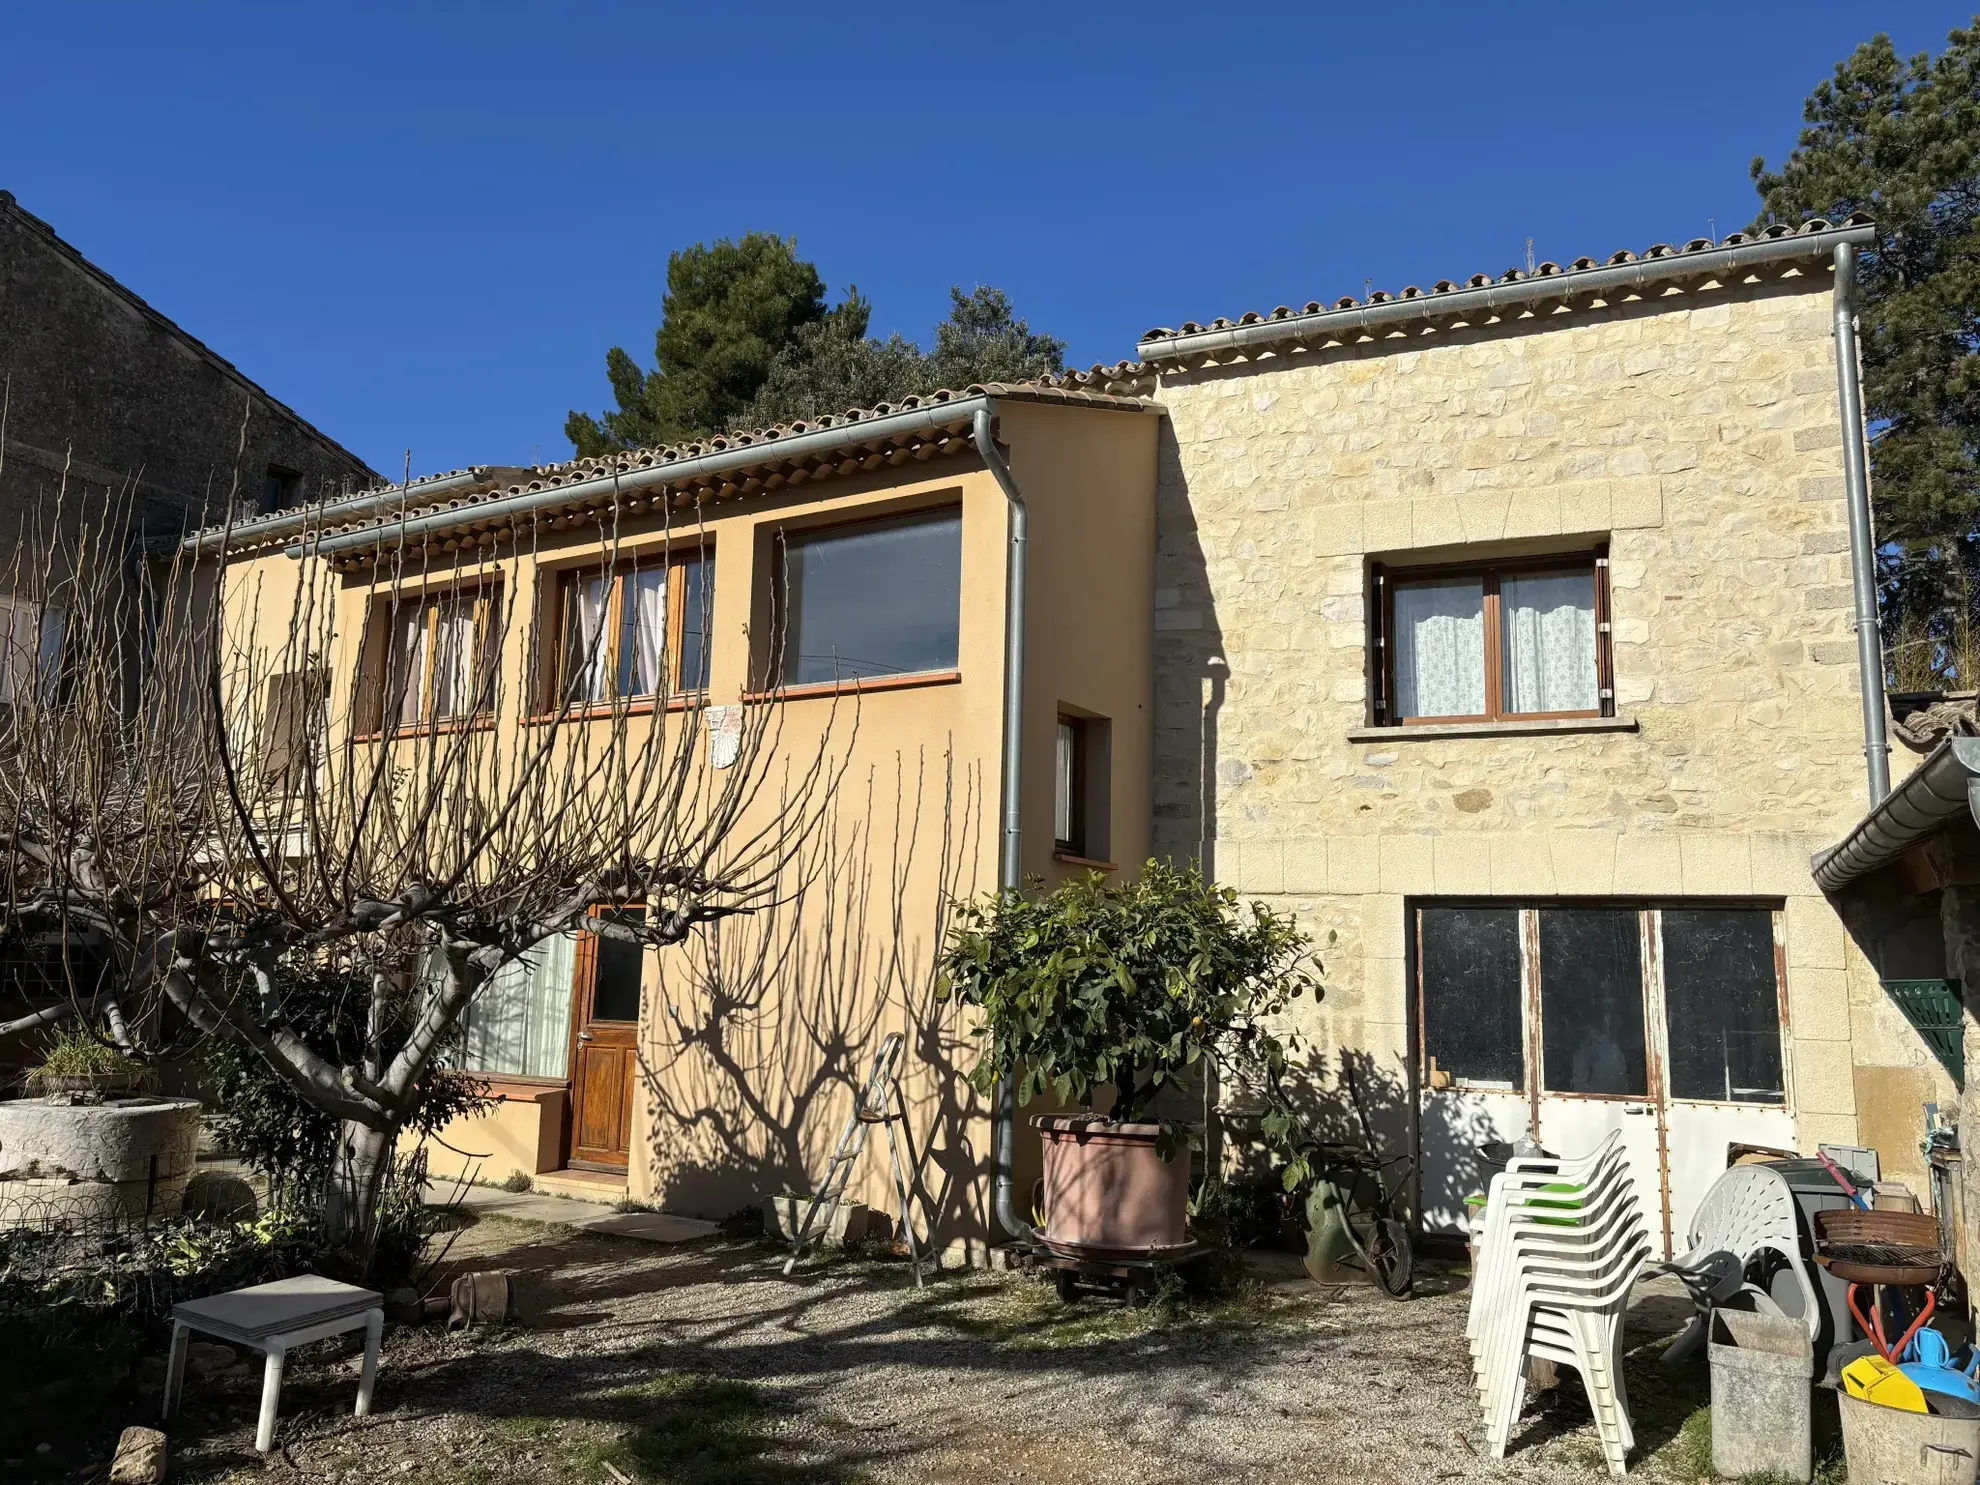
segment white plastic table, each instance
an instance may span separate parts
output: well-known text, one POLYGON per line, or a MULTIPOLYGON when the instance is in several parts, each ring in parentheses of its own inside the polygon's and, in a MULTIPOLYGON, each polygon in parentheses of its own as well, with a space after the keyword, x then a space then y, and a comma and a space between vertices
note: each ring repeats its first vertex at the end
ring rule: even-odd
POLYGON ((174 1305, 174 1325, 162 1411, 167 1420, 175 1413, 180 1399, 190 1334, 196 1330, 266 1356, 256 1449, 263 1453, 272 1446, 286 1352, 294 1347, 364 1327, 366 1340, 355 1415, 368 1415, 375 1381, 383 1321, 382 1294, 315 1275, 303 1275, 174 1305))

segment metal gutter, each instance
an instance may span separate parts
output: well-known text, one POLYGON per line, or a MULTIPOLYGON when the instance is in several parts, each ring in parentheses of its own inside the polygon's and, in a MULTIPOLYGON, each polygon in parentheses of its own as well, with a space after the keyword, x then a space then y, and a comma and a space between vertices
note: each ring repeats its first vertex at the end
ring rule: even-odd
POLYGON ((1875 806, 1838 844, 1813 857, 1812 868, 1815 884, 1830 894, 1894 862, 1965 814, 1980 825, 1980 737, 1954 736, 1940 743, 1918 768, 1875 806))
MULTIPOLYGON (((1026 578, 1028 513, 1025 501, 995 440, 991 404, 987 399, 972 415, 972 439, 981 457, 1008 500, 1008 538, 1003 755, 1001 788, 1004 819, 999 858, 999 890, 1006 894, 1021 890, 1021 801, 1024 704, 1026 578)), ((1014 1146, 1017 1111, 1014 1081, 1001 1079, 993 1092, 992 1130, 995 1213, 1004 1230, 1022 1241, 1036 1240, 1036 1231, 1015 1212, 1014 1146)))
POLYGON ((474 522, 496 522, 531 517, 543 509, 719 475, 775 460, 798 459, 872 441, 916 436, 968 424, 979 410, 991 406, 990 394, 980 393, 933 405, 628 470, 618 470, 538 490, 519 491, 462 508, 450 507, 291 545, 285 553, 301 558, 307 551, 324 557, 369 548, 379 549, 474 522))
POLYGON ((1851 560, 1855 628, 1857 640, 1869 799, 1873 809, 1890 794, 1889 747, 1886 732, 1885 676, 1878 605, 1875 548, 1869 490, 1855 312, 1855 245, 1841 240, 1834 248, 1833 313, 1851 560))
POLYGON ((305 534, 330 522, 384 512, 394 502, 439 498, 498 482, 504 477, 524 472, 520 467, 480 466, 260 518, 228 526, 205 527, 186 536, 176 544, 182 552, 202 554, 216 553, 235 546, 305 534))
POLYGON ((1412 320, 1449 317, 1619 289, 1640 289, 1681 276, 1724 273, 1797 258, 1832 255, 1840 245, 1856 246, 1874 240, 1875 228, 1867 223, 1802 234, 1796 233, 1723 247, 1559 273, 1351 308, 1326 310, 1240 325, 1142 339, 1136 350, 1142 361, 1171 361, 1226 351, 1248 351, 1294 341, 1389 328, 1412 320))

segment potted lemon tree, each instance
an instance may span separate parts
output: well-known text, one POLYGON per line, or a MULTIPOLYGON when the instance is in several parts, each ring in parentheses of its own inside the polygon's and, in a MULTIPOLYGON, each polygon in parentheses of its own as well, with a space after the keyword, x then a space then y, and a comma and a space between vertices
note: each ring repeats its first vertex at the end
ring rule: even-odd
POLYGON ((1265 1099, 1259 1130, 1280 1158, 1288 1191, 1309 1179, 1299 1119, 1277 1092, 1290 1055, 1288 1039, 1273 1029, 1274 1020, 1298 997, 1321 994, 1307 939, 1290 917, 1204 881, 1197 868, 1150 861, 1134 881, 1111 883, 1096 872, 1047 892, 1005 892, 961 905, 943 959, 943 992, 975 1010, 981 1054, 971 1079, 986 1094, 1001 1078, 1014 1080, 1020 1104, 1046 1093, 1084 1112, 1036 1118, 1045 1161, 1044 1239, 1050 1246, 1091 1254, 1147 1255, 1185 1246, 1192 1128, 1158 1112, 1164 1091, 1197 1087, 1213 1070, 1265 1099))

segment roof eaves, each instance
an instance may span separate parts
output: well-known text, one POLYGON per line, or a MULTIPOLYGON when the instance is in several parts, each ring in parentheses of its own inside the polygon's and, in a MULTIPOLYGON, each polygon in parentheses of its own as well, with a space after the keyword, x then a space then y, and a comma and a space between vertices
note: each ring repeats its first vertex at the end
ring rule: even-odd
POLYGON ((1943 740, 1883 801, 1865 815, 1840 842, 1812 858, 1811 868, 1816 884, 1830 894, 1893 863, 1965 814, 1980 824, 1980 738, 1955 736, 1943 740))
POLYGON ((1875 239, 1871 218, 1858 213, 1839 225, 1817 217, 1797 228, 1777 224, 1753 235, 1735 232, 1719 243, 1701 237, 1678 247, 1659 243, 1640 255, 1621 251, 1602 261, 1584 256, 1565 268, 1549 261, 1529 272, 1514 269, 1496 278, 1476 273, 1462 284, 1443 279, 1427 291, 1412 285, 1398 295, 1378 290, 1361 302, 1347 296, 1328 306, 1314 301, 1296 310, 1282 305, 1269 313, 1150 330, 1137 347, 1144 364, 1189 361, 1205 364, 1356 334, 1389 330, 1409 321, 1464 318, 1516 306, 1642 289, 1653 284, 1715 275, 1770 263, 1829 255, 1840 242, 1862 244, 1875 239))

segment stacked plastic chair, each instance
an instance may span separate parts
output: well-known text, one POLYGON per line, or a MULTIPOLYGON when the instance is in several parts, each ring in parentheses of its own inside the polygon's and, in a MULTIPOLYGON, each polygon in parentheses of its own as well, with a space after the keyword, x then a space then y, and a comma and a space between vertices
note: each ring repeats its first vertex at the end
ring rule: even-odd
POLYGON ((1688 1251, 1672 1262, 1654 1267, 1680 1277, 1698 1310, 1688 1330, 1665 1351, 1663 1359, 1669 1365, 1688 1359, 1704 1347, 1711 1308, 1744 1293, 1752 1307, 1767 1313, 1782 1313, 1773 1296, 1743 1281, 1745 1272, 1755 1257, 1771 1250, 1792 1273, 1800 1295, 1800 1315, 1813 1343, 1818 1338, 1824 1313, 1804 1251, 1796 1197, 1780 1171, 1760 1164, 1730 1167, 1709 1190, 1690 1222, 1688 1251))
POLYGON ((1611 1474, 1621 1476, 1633 1441, 1621 1366, 1623 1317, 1633 1285, 1651 1254, 1648 1228, 1618 1135, 1612 1135, 1586 1159, 1515 1158, 1491 1181, 1479 1228, 1467 1337, 1492 1456, 1502 1459, 1522 1409, 1529 1362, 1537 1358, 1576 1370, 1584 1382, 1611 1474))

